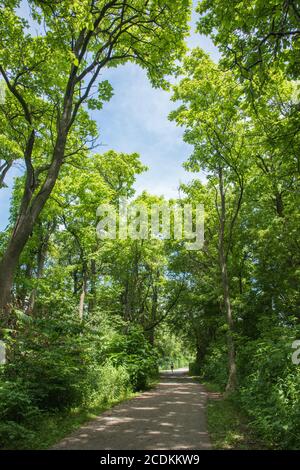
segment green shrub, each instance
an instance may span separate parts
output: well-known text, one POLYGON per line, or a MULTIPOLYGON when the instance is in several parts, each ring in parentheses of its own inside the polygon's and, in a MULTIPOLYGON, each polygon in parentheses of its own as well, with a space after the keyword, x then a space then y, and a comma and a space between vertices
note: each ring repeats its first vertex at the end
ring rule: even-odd
POLYGON ((275 339, 270 338, 249 342, 238 352, 239 388, 238 397, 242 407, 252 419, 252 425, 264 439, 282 448, 299 448, 300 444, 300 367, 293 364, 291 358, 292 351, 291 345, 294 338, 283 334, 275 339))
POLYGON ((158 372, 158 355, 157 353, 146 339, 141 328, 135 327, 131 327, 126 335, 117 335, 112 343, 112 352, 110 356, 112 364, 116 366, 124 366, 128 372, 133 390, 136 391, 144 390, 148 387, 150 380, 157 376, 158 372))
MULTIPOLYGON (((93 322, 80 322, 77 317, 58 312, 50 317, 41 319, 37 318, 24 319, 24 314, 19 316, 16 334, 8 346, 12 352, 10 363, 1 367, 0 388, 0 448, 20 448, 35 447, 41 423, 45 420, 60 416, 71 409, 105 406, 124 397, 133 390, 141 390, 147 387, 150 379, 157 373, 157 355, 145 338, 141 329, 132 327, 122 334, 103 324, 96 317, 93 322)), ((119 329, 123 328, 123 323, 119 329)))
POLYGON ((224 344, 220 342, 211 345, 208 349, 202 366, 201 367, 201 376, 207 380, 219 385, 221 388, 225 388, 227 382, 228 374, 228 361, 227 352, 226 348, 224 344))
POLYGON ((31 428, 36 424, 41 416, 41 412, 34 403, 27 386, 21 380, 17 380, 14 382, 10 382, 2 379, 0 382, 0 448, 20 447, 26 438, 27 441, 34 437, 34 433, 31 428))
POLYGON ((30 421, 39 415, 39 410, 37 406, 33 404, 33 400, 28 389, 21 380, 16 380, 15 382, 3 381, 0 381, 0 422, 8 421, 23 422, 30 421))
POLYGON ((91 390, 87 398, 90 403, 94 401, 98 403, 101 401, 103 405, 119 399, 126 395, 131 389, 130 377, 128 372, 123 366, 115 367, 111 364, 108 363, 103 366, 94 369, 90 376, 90 380, 91 390))
POLYGON ((22 448, 24 444, 24 441, 28 442, 35 438, 35 432, 29 427, 32 427, 32 423, 28 424, 28 428, 13 421, 7 421, 5 422, 0 422, 0 449, 11 449, 12 447, 15 449, 22 448))
POLYGON ((200 375, 202 371, 201 366, 202 365, 196 362, 192 362, 190 363, 189 364, 189 372, 191 375, 198 376, 200 375))
POLYGON ((22 341, 15 340, 14 351, 14 360, 7 368, 7 377, 13 381, 18 377, 27 383, 32 400, 41 410, 62 410, 77 406, 84 401, 84 397, 90 392, 90 374, 97 363, 93 351, 97 344, 93 344, 93 340, 77 319, 73 320, 59 319, 55 317, 45 320, 36 320, 23 331, 18 332, 22 341))

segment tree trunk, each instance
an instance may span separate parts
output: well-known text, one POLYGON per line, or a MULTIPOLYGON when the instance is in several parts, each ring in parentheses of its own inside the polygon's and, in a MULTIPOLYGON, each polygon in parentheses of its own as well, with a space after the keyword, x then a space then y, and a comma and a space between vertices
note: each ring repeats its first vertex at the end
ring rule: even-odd
MULTIPOLYGON (((16 293, 13 302, 16 303, 17 308, 21 308, 19 309, 24 310, 26 309, 26 302, 27 288, 25 283, 24 282, 21 289, 16 289, 16 293)), ((30 280, 33 276, 33 265, 32 260, 33 262, 33 257, 31 257, 29 261, 29 262, 26 263, 26 267, 24 271, 24 278, 30 280)))
MULTIPOLYGON (((149 333, 149 341, 152 346, 154 346, 155 340, 155 325, 157 318, 158 298, 158 288, 156 283, 155 281, 153 288, 152 298, 151 315, 151 322, 153 326, 150 330, 149 333)), ((158 277, 160 275, 157 275, 157 279, 158 277)))
POLYGON ((200 346, 197 340, 196 347, 196 363, 199 368, 200 369, 202 362, 204 358, 203 351, 201 345, 200 346))
POLYGON ((7 247, 0 263, 0 316, 6 318, 10 310, 11 293, 14 277, 19 261, 20 256, 33 230, 35 224, 45 204, 51 193, 57 179, 59 172, 63 160, 66 142, 66 130, 57 137, 56 145, 54 150, 53 159, 44 183, 35 197, 33 193, 34 187, 29 177, 27 177, 19 215, 15 224, 13 232, 7 247))
POLYGON ((284 218, 284 208, 282 196, 282 193, 278 191, 276 191, 275 196, 276 212, 279 218, 284 218))
POLYGON ((236 370, 235 347, 233 334, 234 330, 234 324, 233 319, 230 299, 229 284, 227 264, 227 258, 225 252, 225 237, 226 215, 226 197, 224 188, 223 171, 221 167, 219 169, 219 188, 221 200, 220 225, 219 232, 219 254, 220 266, 222 277, 223 298, 227 321, 228 330, 227 335, 228 357, 228 368, 229 374, 226 389, 229 393, 235 390, 237 378, 236 375, 236 370))
MULTIPOLYGON (((37 272, 36 276, 37 282, 42 278, 44 271, 45 265, 48 249, 50 237, 55 226, 53 223, 52 227, 48 225, 48 229, 45 237, 42 241, 39 247, 37 257, 37 272)), ((32 291, 30 297, 28 308, 28 314, 33 314, 35 309, 35 305, 37 294, 37 286, 32 291)))
POLYGON ((32 231, 33 225, 32 220, 28 219, 23 219, 23 222, 16 232, 12 236, 5 252, 0 262, 0 312, 2 317, 4 318, 10 309, 11 293, 15 271, 18 265, 19 258, 28 239, 32 231))
POLYGON ((90 297, 88 307, 89 314, 95 310, 97 303, 97 298, 96 277, 97 273, 96 266, 96 262, 95 260, 91 260, 90 269, 90 297))
POLYGON ((234 337, 233 339, 234 324, 232 314, 230 298, 229 289, 228 275, 226 263, 227 262, 221 261, 222 278, 223 290, 223 295, 228 327, 227 337, 228 353, 228 364, 229 374, 226 389, 227 392, 231 392, 235 390, 236 386, 236 369, 235 350, 234 337))
POLYGON ((79 317, 81 321, 83 320, 84 312, 84 308, 85 300, 87 289, 87 279, 86 272, 84 272, 83 275, 83 281, 82 288, 80 296, 79 309, 79 317))

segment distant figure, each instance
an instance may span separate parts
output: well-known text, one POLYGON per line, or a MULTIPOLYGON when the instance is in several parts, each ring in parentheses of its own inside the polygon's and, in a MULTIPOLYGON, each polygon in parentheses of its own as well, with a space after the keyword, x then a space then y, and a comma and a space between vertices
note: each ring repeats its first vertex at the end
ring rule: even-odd
POLYGON ((174 370, 174 365, 172 361, 171 366, 171 371, 173 374, 174 370))

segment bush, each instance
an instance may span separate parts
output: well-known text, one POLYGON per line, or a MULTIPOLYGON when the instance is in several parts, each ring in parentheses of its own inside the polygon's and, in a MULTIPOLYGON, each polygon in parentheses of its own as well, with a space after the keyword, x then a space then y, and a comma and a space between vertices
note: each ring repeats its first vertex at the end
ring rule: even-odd
POLYGON ((226 346, 221 342, 213 344, 208 348, 201 370, 200 375, 207 380, 219 385, 221 388, 225 388, 227 382, 228 374, 228 359, 226 346))
POLYGON ((27 442, 34 439, 36 434, 30 427, 32 427, 32 423, 28 424, 28 428, 13 421, 7 422, 0 422, 0 449, 10 449, 13 447, 14 449, 23 448, 25 440, 27 442))
POLYGON ((193 363, 189 363, 189 372, 191 375, 198 376, 200 375, 202 371, 201 366, 202 365, 196 362, 191 362, 193 363))
POLYGON ((40 411, 37 406, 34 405, 32 398, 28 389, 21 380, 17 380, 13 383, 2 379, 0 383, 0 447, 3 448, 14 446, 15 447, 21 446, 24 439, 33 439, 34 433, 31 428, 37 422, 41 415, 40 411))
MULTIPOLYGON (((38 439, 38 434, 44 420, 59 415, 52 410, 52 414, 40 409, 34 403, 37 398, 35 387, 30 387, 30 384, 20 380, 12 382, 3 380, 0 384, 0 448, 22 448, 35 447, 38 439)), ((116 368, 109 364, 91 369, 88 377, 89 381, 81 395, 83 401, 79 403, 81 407, 106 406, 115 401, 124 398, 131 390, 130 378, 128 373, 123 366, 116 368)), ((41 387, 45 388, 46 392, 43 397, 51 397, 50 390, 52 390, 54 400, 51 406, 56 403, 55 411, 64 407, 57 407, 57 402, 60 396, 65 404, 67 399, 62 395, 56 380, 51 389, 48 376, 47 381, 47 385, 40 383, 41 387), (58 395, 55 394, 60 391, 58 395)), ((41 405, 40 399, 37 399, 38 404, 41 405)), ((63 388, 66 389, 66 383, 63 388)))
POLYGON ((111 346, 112 350, 111 357, 111 363, 116 366, 124 366, 128 372, 133 390, 136 391, 145 390, 149 385, 150 380, 154 378, 158 375, 158 355, 157 353, 146 339, 141 328, 135 327, 131 327, 126 335, 116 335, 111 346))
POLYGON ((10 363, 1 368, 0 397, 0 447, 17 448, 35 447, 38 433, 42 423, 71 409, 107 406, 112 402, 123 398, 133 390, 143 390, 148 386, 150 378, 154 377, 157 372, 157 355, 145 338, 141 329, 132 327, 126 333, 120 334, 108 326, 103 325, 97 318, 88 323, 82 322, 76 317, 59 313, 47 318, 25 318, 24 314, 19 316, 18 328, 9 346, 12 353, 10 363))
POLYGON ((32 396, 30 394, 27 388, 22 381, 18 380, 14 382, 4 381, 0 381, 0 422, 8 421, 23 422, 34 420, 39 414, 39 408, 33 404, 32 396))
POLYGON ((291 345, 294 338, 285 335, 287 331, 282 331, 282 336, 275 339, 270 338, 248 342, 238 353, 238 369, 240 373, 239 381, 240 385, 238 397, 242 407, 252 419, 252 425, 263 438, 281 448, 299 448, 300 444, 300 368, 292 363, 291 356, 292 352, 291 345))
POLYGON ((23 331, 18 332, 22 341, 16 340, 14 348, 14 360, 7 368, 7 377, 13 381, 18 377, 22 378, 28 385, 31 398, 39 408, 47 411, 68 409, 78 405, 83 402, 85 397, 90 391, 90 376, 98 360, 93 354, 93 349, 97 346, 89 334, 77 320, 58 319, 54 317, 46 320, 36 320, 23 331))
POLYGON ((131 386, 129 373, 127 371, 123 366, 115 367, 108 363, 103 366, 96 368, 90 376, 91 392, 87 398, 89 403, 95 402, 99 403, 100 401, 104 404, 107 404, 113 401, 121 398, 131 391, 131 386))

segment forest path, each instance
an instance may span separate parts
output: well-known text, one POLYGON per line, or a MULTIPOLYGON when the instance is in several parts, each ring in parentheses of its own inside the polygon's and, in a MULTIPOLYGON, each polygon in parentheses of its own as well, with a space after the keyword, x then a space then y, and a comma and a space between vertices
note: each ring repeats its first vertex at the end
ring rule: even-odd
POLYGON ((95 419, 86 424, 56 445, 53 449, 96 450, 180 450, 189 449, 193 450, 212 449, 206 426, 205 411, 207 395, 203 387, 188 376, 186 369, 180 369, 173 372, 162 373, 160 382, 157 387, 135 398, 122 403, 105 412, 95 419))

